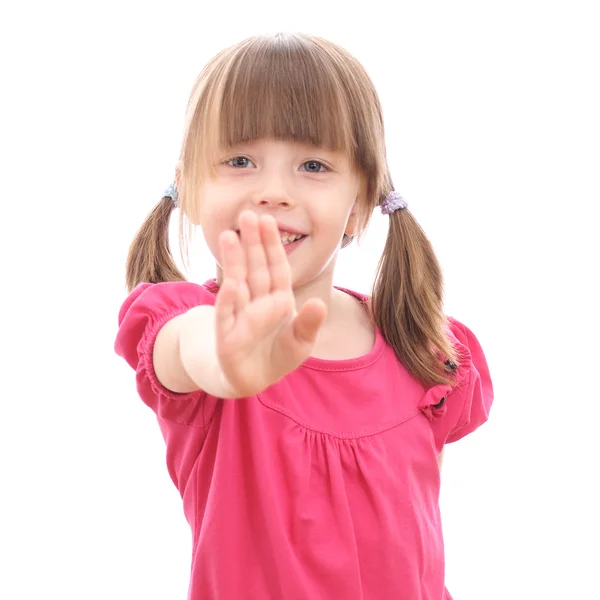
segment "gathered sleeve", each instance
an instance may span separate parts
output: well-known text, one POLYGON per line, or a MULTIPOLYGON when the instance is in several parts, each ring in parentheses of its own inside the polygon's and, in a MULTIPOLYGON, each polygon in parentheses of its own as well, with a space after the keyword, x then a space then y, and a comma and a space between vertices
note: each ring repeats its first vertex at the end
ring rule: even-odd
POLYGON ((206 394, 201 390, 184 394, 171 391, 162 385, 155 374, 153 363, 153 349, 159 331, 169 320, 199 305, 214 305, 215 297, 205 286, 189 282, 166 282, 157 284, 145 283, 139 284, 124 301, 119 312, 118 321, 119 326, 114 348, 117 355, 123 357, 136 373, 136 383, 139 396, 156 414, 160 419, 164 419, 184 425, 206 426, 207 409, 206 404, 206 394))
POLYGON ((437 450, 441 451, 444 444, 457 441, 474 431, 488 420, 494 396, 489 368, 482 347, 474 334, 465 325, 454 319, 449 318, 450 333, 457 351, 459 362, 453 386, 439 385, 428 390, 421 402, 420 408, 431 422, 437 450))

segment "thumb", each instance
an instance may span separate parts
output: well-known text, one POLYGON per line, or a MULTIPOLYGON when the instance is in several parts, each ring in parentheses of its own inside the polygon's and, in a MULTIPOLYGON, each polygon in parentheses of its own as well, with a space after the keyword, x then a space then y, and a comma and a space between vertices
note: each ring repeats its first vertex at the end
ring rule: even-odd
POLYGON ((304 304, 294 320, 293 327, 294 336, 298 341, 311 343, 315 341, 319 329, 325 319, 327 312, 326 306, 322 300, 314 298, 309 300, 304 304))

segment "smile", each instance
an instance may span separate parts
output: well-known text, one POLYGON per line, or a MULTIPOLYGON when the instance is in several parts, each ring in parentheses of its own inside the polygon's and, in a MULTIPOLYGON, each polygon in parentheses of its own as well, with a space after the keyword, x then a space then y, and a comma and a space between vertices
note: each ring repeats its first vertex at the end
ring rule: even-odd
POLYGON ((303 234, 294 234, 283 231, 280 231, 280 234, 281 240, 284 246, 299 240, 305 237, 307 237, 303 234))
MULTIPOLYGON (((292 245, 296 246, 298 241, 299 242, 306 237, 308 236, 304 234, 291 233, 284 231, 280 231, 280 236, 283 246, 286 247, 292 245)), ((240 237, 240 231, 235 229, 236 234, 240 237)))
POLYGON ((284 241, 282 235, 282 241, 286 254, 288 255, 300 245, 307 236, 305 235, 300 235, 296 234, 292 237, 285 239, 288 241, 284 241))

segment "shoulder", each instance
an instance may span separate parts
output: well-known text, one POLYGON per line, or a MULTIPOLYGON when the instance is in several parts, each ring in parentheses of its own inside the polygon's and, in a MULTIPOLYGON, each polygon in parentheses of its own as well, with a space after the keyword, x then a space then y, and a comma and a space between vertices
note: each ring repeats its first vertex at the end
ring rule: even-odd
POLYGON ((494 398, 494 391, 489 366, 482 345, 474 333, 463 323, 449 316, 448 321, 450 335, 453 339, 457 352, 459 361, 456 384, 449 394, 446 402, 449 420, 452 426, 445 434, 445 442, 451 442, 456 441, 474 431, 488 419, 494 398))
POLYGON ((216 289, 213 279, 202 285, 190 282, 141 283, 131 292, 123 302, 118 313, 118 331, 115 343, 115 352, 124 358, 134 369, 139 357, 139 345, 142 340, 150 340, 154 338, 161 327, 169 320, 197 306, 204 305, 214 305, 216 289))
POLYGON ((462 368, 459 367, 459 384, 464 383, 467 378, 472 375, 474 371, 489 378, 489 369, 486 357, 482 346, 477 336, 463 323, 452 317, 448 317, 449 333, 454 343, 457 350, 462 368))
POLYGON ((182 282, 142 283, 132 290, 120 307, 118 320, 120 325, 133 307, 157 313, 179 307, 191 308, 203 304, 215 304, 215 289, 211 287, 213 280, 209 281, 201 285, 191 282, 182 282))

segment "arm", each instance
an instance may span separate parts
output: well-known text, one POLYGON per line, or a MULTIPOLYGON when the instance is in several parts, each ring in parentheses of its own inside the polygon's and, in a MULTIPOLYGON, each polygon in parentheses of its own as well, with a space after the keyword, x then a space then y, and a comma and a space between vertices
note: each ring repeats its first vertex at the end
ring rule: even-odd
POLYGON ((171 320, 159 331, 153 350, 154 372, 163 386, 175 392, 188 393, 200 389, 211 395, 222 398, 239 398, 253 396, 279 380, 302 364, 310 354, 327 311, 326 305, 319 298, 309 299, 296 314, 290 269, 275 218, 265 215, 259 220, 252 211, 244 211, 240 217, 240 236, 229 230, 222 233, 220 239, 223 279, 214 305, 202 304, 171 320))
POLYGON ((438 461, 439 469, 441 470, 442 467, 444 450, 443 448, 438 457, 438 461))
POLYGON ((235 397, 227 382, 217 357, 216 347, 215 306, 203 305, 191 309, 185 313, 170 320, 161 328, 157 336, 153 351, 153 364, 157 378, 164 387, 176 393, 185 393, 202 390, 211 395, 223 398, 235 397))

